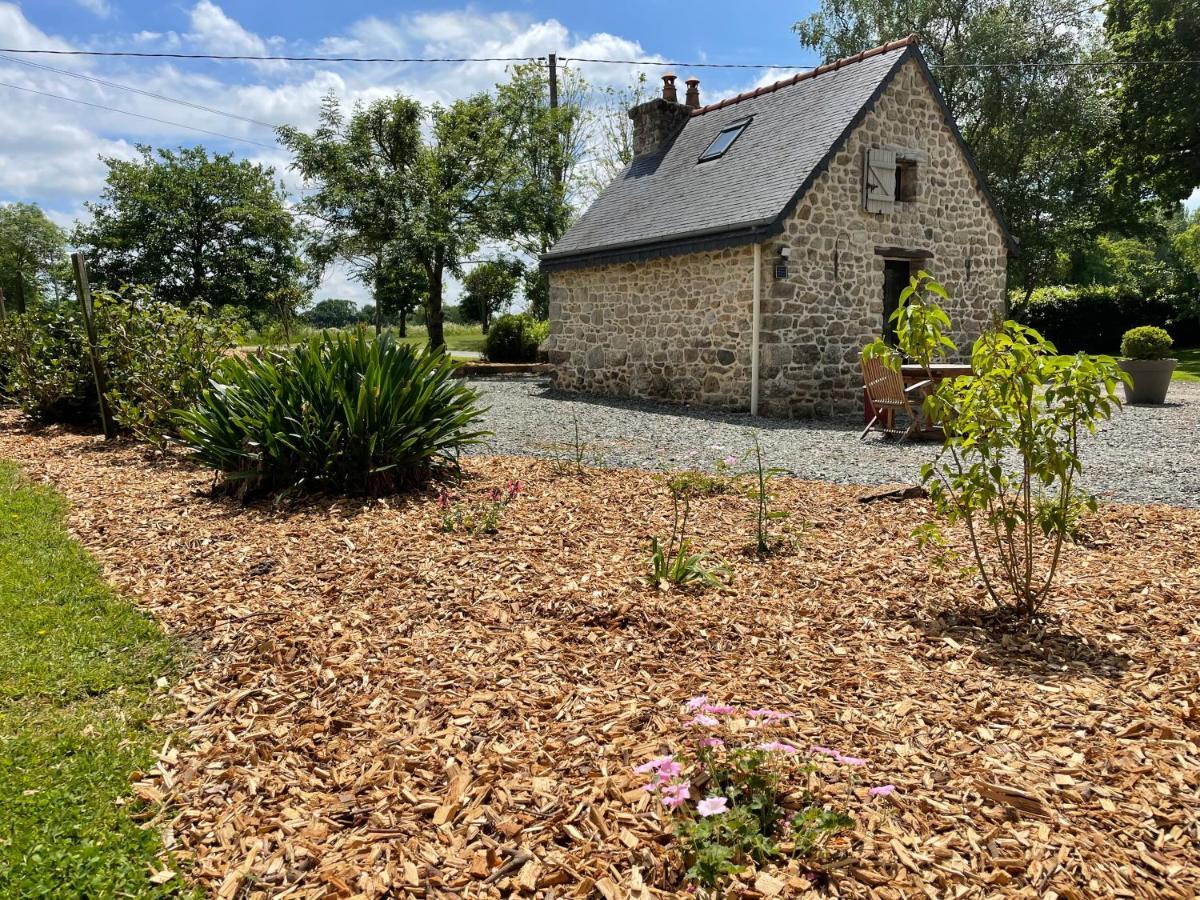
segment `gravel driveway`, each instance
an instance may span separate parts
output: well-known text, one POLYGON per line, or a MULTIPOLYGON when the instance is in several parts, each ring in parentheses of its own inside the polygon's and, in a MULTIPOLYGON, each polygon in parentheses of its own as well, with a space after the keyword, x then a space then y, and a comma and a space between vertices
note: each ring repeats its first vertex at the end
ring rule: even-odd
MULTIPOLYGON (((874 434, 859 442, 860 425, 850 421, 794 421, 751 418, 658 403, 560 393, 550 389, 544 378, 472 381, 487 406, 486 427, 495 433, 484 452, 574 458, 576 422, 587 463, 612 467, 663 468, 711 468, 717 458, 742 454, 749 446, 751 432, 758 431, 767 463, 788 469, 801 478, 856 484, 916 481, 920 464, 934 456, 937 445, 910 443, 899 445, 874 434)), ((1125 502, 1148 502, 1200 507, 1200 383, 1173 382, 1168 404, 1161 407, 1126 407, 1094 437, 1084 440, 1085 486, 1105 498, 1125 502)))

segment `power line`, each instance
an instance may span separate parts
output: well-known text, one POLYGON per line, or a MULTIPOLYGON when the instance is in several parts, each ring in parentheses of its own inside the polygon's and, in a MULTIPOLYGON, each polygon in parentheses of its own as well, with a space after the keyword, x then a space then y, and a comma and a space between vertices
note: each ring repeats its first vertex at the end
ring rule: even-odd
POLYGON ((83 80, 100 85, 128 91, 151 98, 223 116, 274 130, 281 126, 189 101, 145 90, 134 86, 112 81, 81 73, 75 72, 9 56, 5 58, 12 62, 26 66, 44 70, 83 80))
POLYGON ((480 62, 522 62, 541 61, 545 57, 446 57, 426 58, 315 56, 229 55, 215 54, 121 51, 62 50, 54 49, 0 48, 0 53, 42 54, 65 56, 124 57, 236 61, 338 62, 371 63, 457 63, 480 62))
MULTIPOLYGON (((383 63, 399 64, 420 63, 536 62, 546 65, 546 56, 490 57, 370 57, 334 56, 238 55, 157 52, 73 50, 20 48, 0 48, 0 53, 72 56, 154 58, 198 60, 266 62, 270 61, 295 62, 383 63)), ((730 63, 564 57, 558 57, 559 62, 681 68, 784 70, 804 68, 795 64, 730 63)), ((1156 60, 1115 60, 1101 61, 1049 62, 1017 62, 942 64, 938 68, 1022 68, 1097 67, 1144 65, 1200 65, 1200 59, 1156 60)))
POLYGON ((273 151, 276 147, 253 140, 199 128, 130 111, 43 91, 4 82, 0 82, 0 87, 5 87, 29 93, 106 111, 118 113, 174 127, 181 128, 224 139, 245 143, 273 151))

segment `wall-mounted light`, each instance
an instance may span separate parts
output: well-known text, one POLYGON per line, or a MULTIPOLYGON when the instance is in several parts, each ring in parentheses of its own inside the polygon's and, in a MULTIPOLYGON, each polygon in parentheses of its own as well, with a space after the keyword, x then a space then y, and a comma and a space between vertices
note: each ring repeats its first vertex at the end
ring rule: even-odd
POLYGON ((779 259, 774 268, 774 275, 777 280, 785 279, 789 276, 788 263, 791 253, 791 248, 788 246, 782 246, 779 251, 779 259))

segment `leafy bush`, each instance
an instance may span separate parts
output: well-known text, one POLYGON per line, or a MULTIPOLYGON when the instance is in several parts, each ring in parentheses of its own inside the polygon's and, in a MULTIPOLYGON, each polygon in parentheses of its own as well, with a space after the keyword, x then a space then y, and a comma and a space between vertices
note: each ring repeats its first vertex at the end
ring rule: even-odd
MULTIPOLYGON (((946 380, 926 402, 926 408, 946 429, 945 443, 937 459, 921 468, 935 508, 952 523, 962 522, 967 528, 976 566, 993 603, 1032 618, 1051 590, 1063 544, 1076 527, 1080 498, 1075 484, 1083 468, 1077 451, 1082 431, 1092 432, 1121 405, 1115 392, 1118 381, 1126 378, 1111 357, 1062 356, 1036 331, 1011 321, 977 339, 972 354, 973 377, 946 380)), ((936 526, 931 523, 918 530, 923 543, 939 544, 936 526)))
MULTIPOLYGON (((813 746, 805 755, 788 734, 790 713, 766 709, 741 709, 700 696, 687 701, 686 711, 693 718, 685 724, 696 731, 695 748, 680 758, 673 754, 651 759, 633 770, 652 779, 643 788, 658 798, 666 814, 674 819, 688 881, 708 890, 723 889, 749 863, 761 864, 796 857, 828 856, 830 839, 854 827, 854 819, 813 792, 821 788, 826 767, 835 766, 861 770, 868 761, 822 746, 813 746)), ((867 789, 867 801, 896 792, 891 784, 867 789)))
POLYGON ((130 288, 118 294, 100 291, 95 296, 98 335, 108 383, 106 397, 115 422, 138 438, 162 447, 175 428, 174 410, 191 402, 210 381, 212 374, 234 343, 236 332, 231 320, 214 318, 206 304, 195 303, 184 309, 152 298, 148 289, 130 288))
POLYGON ((540 321, 527 314, 501 316, 492 323, 487 334, 485 346, 485 354, 488 360, 495 362, 518 363, 536 361, 539 346, 548 334, 548 323, 540 321))
POLYGON ((90 421, 98 416, 94 380, 88 362, 84 329, 75 308, 33 306, 25 314, 11 315, 0 323, 0 356, 5 364, 4 381, 0 391, 32 419, 43 422, 66 421, 73 422, 90 421))
POLYGON ((1181 312, 1171 298, 1163 296, 1150 297, 1127 293, 1117 286, 1082 285, 1048 287, 1035 290, 1027 303, 1013 302, 1012 317, 1015 321, 1034 329, 1063 352, 1113 353, 1118 350, 1122 336, 1128 328, 1147 323, 1165 325, 1181 312))
MULTIPOLYGON (((106 398, 116 423, 138 437, 161 445, 174 426, 171 410, 192 400, 207 382, 216 364, 232 345, 235 331, 230 316, 214 318, 205 304, 194 304, 186 309, 152 299, 148 289, 127 287, 118 292, 97 290, 93 296, 99 355, 107 377, 106 398)), ((84 326, 77 307, 67 305, 50 308, 40 306, 0 324, 0 354, 9 363, 3 390, 32 418, 41 421, 95 422, 99 415, 84 326)))
POLYGON ((1173 341, 1169 334, 1161 328, 1153 326, 1140 326, 1129 330, 1124 335, 1121 342, 1121 354, 1127 358, 1139 360, 1156 360, 1166 358, 1171 348, 1173 341))
POLYGON ((373 341, 361 327, 355 333, 321 336, 289 352, 227 359, 192 409, 180 413, 182 440, 200 462, 220 471, 237 494, 289 488, 375 494, 406 487, 426 479, 437 464, 450 462, 458 448, 477 441, 485 432, 470 429, 481 413, 475 393, 454 375, 454 364, 444 354, 419 352, 386 336, 373 341))

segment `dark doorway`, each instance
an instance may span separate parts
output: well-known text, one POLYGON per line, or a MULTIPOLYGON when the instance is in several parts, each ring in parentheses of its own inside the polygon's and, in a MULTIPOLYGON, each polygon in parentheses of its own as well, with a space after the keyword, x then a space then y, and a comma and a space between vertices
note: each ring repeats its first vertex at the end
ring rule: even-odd
POLYGON ((882 331, 885 341, 889 344, 894 346, 897 342, 895 327, 891 317, 898 307, 900 295, 904 288, 909 285, 911 276, 910 271, 910 261, 903 260, 886 259, 884 268, 883 326, 882 331))

